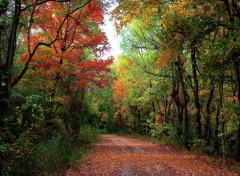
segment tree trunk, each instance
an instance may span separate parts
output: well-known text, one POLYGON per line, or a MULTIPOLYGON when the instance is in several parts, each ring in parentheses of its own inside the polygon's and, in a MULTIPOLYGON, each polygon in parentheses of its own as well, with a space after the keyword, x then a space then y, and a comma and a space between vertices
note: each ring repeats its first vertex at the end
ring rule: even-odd
POLYGON ((176 70, 175 77, 173 77, 174 81, 173 79, 173 86, 172 95, 174 102, 176 106, 177 120, 177 133, 180 138, 181 136, 183 132, 182 133, 183 121, 183 112, 182 108, 183 106, 180 99, 180 90, 178 89, 180 89, 179 85, 180 87, 180 83, 179 64, 180 64, 177 60, 175 63, 175 64, 177 68, 176 70))
POLYGON ((200 110, 201 106, 200 108, 199 97, 199 89, 198 78, 197 71, 196 54, 196 49, 194 44, 193 43, 191 54, 192 63, 192 67, 194 83, 194 96, 195 100, 196 114, 196 133, 198 136, 199 138, 201 135, 201 119, 200 110))
POLYGON ((214 89, 215 89, 214 85, 214 81, 215 80, 211 79, 210 86, 210 91, 208 99, 206 106, 206 127, 205 125, 206 134, 205 139, 206 137, 207 145, 209 146, 211 138, 211 123, 210 119, 211 115, 211 104, 213 99, 214 89))
POLYGON ((84 99, 84 91, 86 90, 82 89, 81 94, 80 102, 79 103, 79 108, 78 106, 79 109, 78 110, 80 114, 79 124, 78 128, 80 129, 81 126, 83 122, 82 108, 83 103, 84 99))
POLYGON ((185 143, 184 141, 186 149, 190 149, 189 142, 189 125, 188 108, 189 96, 187 92, 185 87, 184 78, 183 73, 184 75, 183 66, 184 62, 179 58, 178 59, 178 72, 180 80, 183 96, 183 100, 184 116, 184 126, 185 128, 184 133, 185 143))
MULTIPOLYGON (((238 58, 237 58, 234 63, 235 73, 235 81, 237 93, 238 103, 240 106, 240 71, 238 58)), ((239 124, 238 127, 237 139, 236 144, 237 148, 236 153, 236 160, 239 161, 240 161, 240 119, 238 123, 239 124)))
POLYGON ((219 123, 220 109, 220 100, 217 108, 216 120, 215 133, 215 142, 214 147, 217 154, 219 155, 219 137, 218 136, 219 132, 218 127, 219 129, 219 123))
POLYGON ((17 36, 17 32, 20 18, 21 6, 21 0, 16 0, 15 3, 15 11, 14 16, 12 22, 11 30, 8 42, 6 60, 5 64, 2 69, 1 67, 0 76, 0 115, 3 116, 8 112, 8 105, 9 97, 11 93, 12 86, 12 82, 11 77, 12 77, 10 73, 8 73, 9 71, 13 66, 13 62, 15 54, 16 44, 17 36))
POLYGON ((163 111, 164 119, 163 122, 164 120, 163 124, 166 124, 167 122, 167 113, 168 103, 167 96, 168 98, 167 94, 165 98, 163 95, 164 105, 164 110, 163 111))
MULTIPOLYGON (((173 99, 175 103, 176 107, 177 123, 178 133, 177 131, 179 138, 182 134, 182 131, 183 117, 181 103, 179 99, 179 90, 178 86, 174 88, 173 89, 173 99)), ((177 84, 179 84, 178 82, 177 84)))
POLYGON ((225 127, 225 120, 223 114, 223 75, 222 75, 219 80, 219 114, 221 118, 221 123, 222 135, 221 140, 222 138, 222 152, 223 158, 225 161, 225 131, 224 133, 225 127))
POLYGON ((222 111, 223 94, 223 76, 222 74, 219 78, 219 96, 218 96, 219 98, 218 99, 219 103, 217 109, 216 120, 215 135, 215 149, 217 154, 219 154, 219 137, 218 139, 219 131, 218 129, 220 124, 219 122, 220 120, 220 115, 222 111))

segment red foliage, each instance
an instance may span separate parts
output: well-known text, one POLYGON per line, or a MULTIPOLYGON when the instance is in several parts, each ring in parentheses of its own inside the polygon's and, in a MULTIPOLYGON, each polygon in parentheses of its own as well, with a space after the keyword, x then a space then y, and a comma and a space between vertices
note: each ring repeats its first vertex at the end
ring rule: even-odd
POLYGON ((162 117, 159 115, 157 115, 156 120, 156 122, 160 122, 158 123, 162 122, 162 117))
MULTIPOLYGON (((38 49, 31 63, 32 68, 36 68, 39 74, 34 75, 46 80, 48 81, 43 81, 43 88, 49 87, 51 92, 55 83, 59 78, 71 80, 65 90, 74 89, 82 89, 88 87, 92 89, 93 85, 100 87, 104 87, 109 81, 108 72, 110 71, 109 66, 112 62, 113 58, 106 60, 97 59, 102 53, 108 49, 108 44, 106 36, 98 26, 103 23, 103 12, 101 4, 95 1, 92 1, 83 8, 72 14, 70 16, 63 24, 59 32, 57 32, 69 11, 70 3, 61 3, 48 1, 48 3, 44 3, 36 7, 34 15, 34 22, 32 27, 35 31, 30 36, 30 47, 32 51, 38 42, 50 42, 54 40, 58 33, 58 38, 51 48, 43 47, 38 49), (95 59, 91 59, 94 54, 95 59)), ((28 51, 26 51, 18 61, 18 63, 26 62, 28 58, 28 51)), ((27 33, 25 30, 22 40, 23 44, 27 45, 28 41, 27 33)), ((30 11, 25 10, 21 18, 29 18, 30 12, 30 11)), ((77 7, 82 4, 74 4, 76 2, 71 2, 77 7)))

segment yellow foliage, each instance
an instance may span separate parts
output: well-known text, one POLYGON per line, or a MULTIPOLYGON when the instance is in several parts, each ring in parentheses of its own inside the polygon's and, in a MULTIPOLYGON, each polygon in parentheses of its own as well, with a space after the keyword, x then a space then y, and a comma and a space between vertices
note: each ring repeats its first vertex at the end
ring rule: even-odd
POLYGON ((3 82, 1 84, 2 87, 6 86, 6 84, 7 83, 3 82))

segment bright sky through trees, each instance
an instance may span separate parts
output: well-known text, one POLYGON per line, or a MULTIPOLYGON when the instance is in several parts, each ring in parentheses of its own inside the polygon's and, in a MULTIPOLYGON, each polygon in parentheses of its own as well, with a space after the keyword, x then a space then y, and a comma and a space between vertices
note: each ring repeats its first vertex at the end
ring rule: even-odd
POLYGON ((114 56, 115 58, 122 53, 121 49, 120 48, 121 38, 117 33, 114 26, 114 22, 109 19, 111 18, 110 15, 108 13, 109 13, 113 10, 115 9, 116 5, 113 5, 111 8, 110 7, 107 14, 104 15, 104 26, 102 27, 104 31, 105 32, 108 39, 109 43, 111 47, 111 50, 104 55, 103 59, 106 59, 111 56, 114 56))

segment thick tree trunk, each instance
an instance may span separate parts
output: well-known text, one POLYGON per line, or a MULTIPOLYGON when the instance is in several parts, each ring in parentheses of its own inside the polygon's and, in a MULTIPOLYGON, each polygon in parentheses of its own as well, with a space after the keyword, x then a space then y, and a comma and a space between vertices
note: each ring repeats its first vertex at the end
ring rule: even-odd
POLYGON ((205 139, 206 137, 207 145, 211 144, 210 143, 211 137, 211 123, 210 119, 211 115, 211 104, 213 99, 214 89, 215 89, 214 85, 214 81, 215 80, 211 79, 210 86, 210 91, 208 99, 206 106, 206 123, 205 127, 206 133, 205 139))
POLYGON ((201 117, 200 110, 201 106, 200 108, 199 97, 199 85, 198 81, 197 68, 196 57, 195 44, 194 46, 193 44, 191 53, 192 67, 194 83, 194 96, 195 100, 196 114, 196 133, 198 136, 199 138, 201 135, 201 117))
POLYGON ((184 117, 184 123, 185 131, 184 136, 185 140, 184 144, 185 142, 185 147, 188 149, 190 149, 189 142, 189 125, 188 108, 189 96, 186 90, 185 85, 184 78, 183 73, 184 75, 183 67, 183 63, 184 65, 183 60, 182 62, 180 58, 178 58, 178 72, 181 86, 182 90, 183 98, 184 117))
POLYGON ((189 142, 189 123, 188 108, 189 96, 185 88, 184 80, 182 78, 181 83, 183 92, 184 106, 184 117, 185 133, 185 146, 187 149, 191 149, 190 148, 189 144, 188 146, 189 142))
POLYGON ((8 110, 8 106, 9 102, 10 90, 8 86, 9 85, 5 85, 4 80, 5 79, 0 79, 0 115, 3 116, 7 114, 8 110))
POLYGON ((183 118, 182 107, 179 97, 179 83, 175 83, 176 87, 174 86, 172 94, 174 102, 175 102, 176 108, 177 119, 177 123, 178 133, 177 131, 179 138, 182 134, 182 132, 183 118))
POLYGON ((175 62, 176 70, 175 77, 172 79, 174 79, 173 82, 173 86, 172 95, 174 102, 176 106, 177 120, 177 133, 180 138, 183 133, 182 131, 183 125, 183 106, 181 102, 180 95, 180 80, 179 67, 179 63, 180 65, 179 61, 177 61, 175 62))
POLYGON ((216 120, 215 135, 215 149, 217 154, 219 154, 219 140, 220 140, 218 136, 219 135, 220 115, 222 111, 223 95, 223 76, 222 74, 219 78, 219 96, 218 96, 219 98, 218 99, 219 103, 217 109, 216 120))
POLYGON ((12 22, 11 30, 10 35, 8 40, 7 53, 5 61, 6 61, 2 69, 1 67, 0 76, 0 115, 3 116, 8 112, 8 105, 9 97, 11 93, 12 85, 11 74, 9 74, 9 71, 12 67, 15 54, 17 37, 17 32, 20 18, 21 8, 21 0, 16 0, 15 3, 15 11, 14 16, 12 22))

